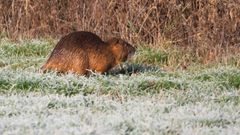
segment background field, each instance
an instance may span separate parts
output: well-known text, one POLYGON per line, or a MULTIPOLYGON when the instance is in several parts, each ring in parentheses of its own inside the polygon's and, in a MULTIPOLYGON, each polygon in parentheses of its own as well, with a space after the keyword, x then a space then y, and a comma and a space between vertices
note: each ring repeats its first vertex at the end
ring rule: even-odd
POLYGON ((0 134, 9 135, 15 134, 19 135, 32 134, 105 134, 204 134, 240 134, 240 4, 239 0, 110 0, 106 1, 92 0, 43 0, 39 1, 27 0, 0 0, 0 134), (42 74, 39 70, 60 37, 76 30, 82 30, 94 32, 104 40, 114 36, 123 38, 137 48, 137 52, 133 59, 103 75, 93 74, 89 77, 77 76, 72 74, 60 75, 54 72, 42 74))
POLYGON ((134 59, 123 65, 123 69, 117 67, 106 75, 100 75, 94 74, 89 77, 76 76, 72 74, 64 75, 57 75, 55 72, 43 74, 39 72, 39 68, 43 63, 54 45, 55 40, 40 40, 24 41, 17 44, 2 39, 0 46, 0 114, 0 134, 90 134, 155 134, 159 133, 166 134, 239 134, 240 122, 240 97, 239 93, 240 85, 240 70, 234 63, 226 65, 222 63, 209 66, 204 66, 197 63, 185 70, 180 69, 170 70, 162 68, 166 64, 167 54, 161 51, 155 52, 148 48, 139 49, 134 59))
MULTIPOLYGON (((236 54, 240 51, 240 4, 239 0, 170 0, 111 0, 107 1, 91 0, 43 0, 39 1, 27 0, 2 0, 0 3, 0 32, 3 37, 7 36, 13 40, 49 37, 58 38, 70 32, 78 30, 85 30, 94 32, 104 39, 114 36, 118 36, 123 38, 136 46, 141 46, 142 43, 147 43, 147 46, 164 49, 173 46, 180 49, 191 56, 196 56, 201 58, 203 62, 215 60, 229 55, 236 54)), ((192 60, 186 59, 186 62, 192 60)))

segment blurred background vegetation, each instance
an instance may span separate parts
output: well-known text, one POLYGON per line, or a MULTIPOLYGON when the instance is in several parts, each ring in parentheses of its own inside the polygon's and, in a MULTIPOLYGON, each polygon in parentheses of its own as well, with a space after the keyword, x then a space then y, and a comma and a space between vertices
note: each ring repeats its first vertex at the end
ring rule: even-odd
POLYGON ((170 65, 175 61, 185 67, 191 62, 196 61, 206 64, 212 61, 232 61, 232 57, 236 58, 235 65, 240 65, 239 57, 240 45, 240 1, 238 0, 158 0, 110 0, 106 1, 94 0, 43 0, 39 1, 27 0, 2 0, 0 3, 0 29, 1 37, 6 37, 14 41, 21 39, 44 38, 59 38, 67 33, 79 30, 92 31, 104 39, 107 39, 113 36, 121 37, 138 47, 145 48, 150 48, 150 52, 154 54, 160 52, 166 56, 176 56, 168 63, 170 65), (169 55, 172 52, 176 52, 177 49, 177 53, 169 55))

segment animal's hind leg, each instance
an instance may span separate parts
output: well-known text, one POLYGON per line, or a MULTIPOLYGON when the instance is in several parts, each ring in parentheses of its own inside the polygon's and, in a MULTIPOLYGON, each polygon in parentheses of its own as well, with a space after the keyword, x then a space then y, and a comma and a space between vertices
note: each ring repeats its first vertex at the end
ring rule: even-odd
POLYGON ((88 59, 86 55, 86 54, 80 52, 77 56, 75 54, 75 56, 71 61, 71 65, 68 66, 68 71, 71 72, 81 75, 87 75, 88 73, 87 69, 89 68, 89 64, 88 59))
POLYGON ((61 73, 66 73, 70 72, 75 73, 81 75, 86 75, 88 71, 85 69, 88 69, 89 65, 88 58, 85 52, 80 50, 77 51, 65 52, 63 51, 59 54, 55 56, 50 57, 47 63, 41 68, 44 72, 48 70, 54 70, 61 73))
POLYGON ((87 70, 86 71, 87 67, 85 68, 80 65, 80 66, 75 65, 77 66, 74 65, 70 70, 69 68, 69 72, 71 72, 75 73, 79 75, 87 75, 88 71, 87 70))

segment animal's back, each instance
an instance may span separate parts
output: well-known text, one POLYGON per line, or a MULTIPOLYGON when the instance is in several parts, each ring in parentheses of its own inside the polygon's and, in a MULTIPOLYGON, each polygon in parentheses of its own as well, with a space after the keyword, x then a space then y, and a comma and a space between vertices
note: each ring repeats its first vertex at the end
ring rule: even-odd
POLYGON ((87 49, 91 49, 99 46, 100 45, 104 45, 104 42, 96 35, 94 33, 82 31, 77 31, 79 32, 74 32, 67 35, 60 40, 56 46, 54 50, 68 49, 72 49, 81 48, 86 50, 87 49))
POLYGON ((105 43, 96 35, 90 32, 80 31, 76 32, 74 32, 67 35, 62 38, 61 39, 57 44, 54 49, 49 58, 50 61, 53 57, 54 57, 58 59, 61 55, 65 57, 72 53, 77 52, 79 52, 84 51, 81 53, 91 52, 95 52, 100 49, 102 45, 105 45, 105 43))

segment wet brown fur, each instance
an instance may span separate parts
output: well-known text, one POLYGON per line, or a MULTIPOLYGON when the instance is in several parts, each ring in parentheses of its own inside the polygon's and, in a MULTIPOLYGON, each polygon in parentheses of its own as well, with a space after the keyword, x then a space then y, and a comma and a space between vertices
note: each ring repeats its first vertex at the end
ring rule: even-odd
POLYGON ((101 40, 98 36, 90 32, 80 31, 78 32, 74 32, 67 35, 60 40, 55 47, 46 63, 40 68, 44 71, 49 70, 54 70, 62 73, 71 72, 76 73, 82 75, 87 75, 90 70, 102 73, 106 72, 118 64, 122 62, 126 61, 130 54, 134 54, 135 48, 123 40, 119 38, 113 38, 105 42, 101 40))

